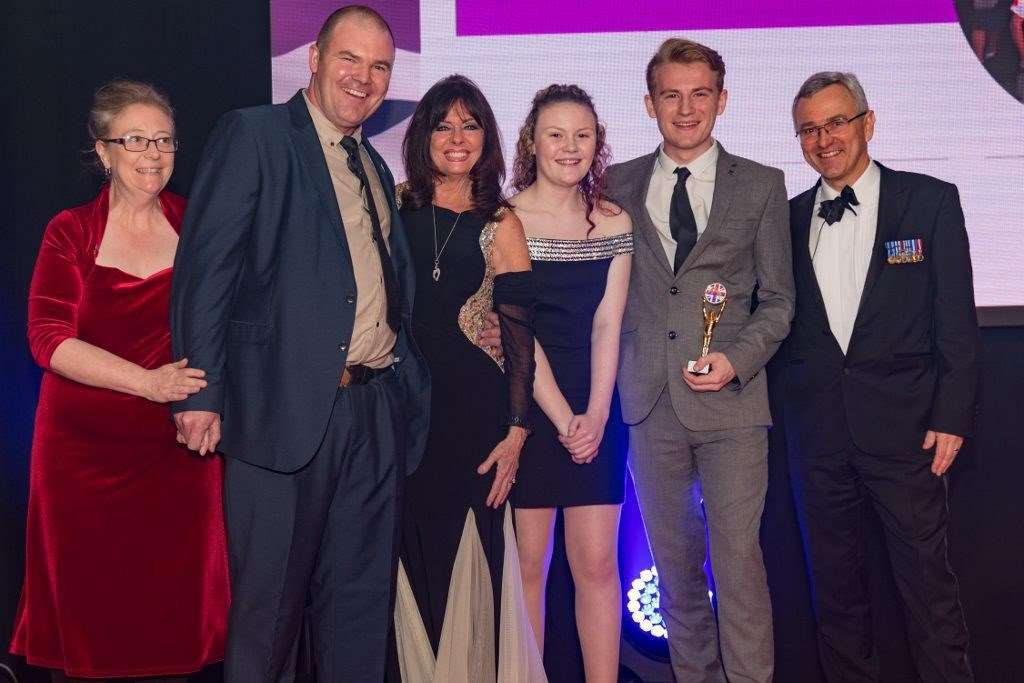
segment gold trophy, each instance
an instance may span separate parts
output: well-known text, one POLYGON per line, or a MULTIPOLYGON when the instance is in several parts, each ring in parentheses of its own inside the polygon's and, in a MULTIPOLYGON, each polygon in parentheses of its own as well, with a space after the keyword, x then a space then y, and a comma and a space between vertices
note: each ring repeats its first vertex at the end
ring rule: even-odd
MULTIPOLYGON (((727 290, 723 284, 716 282, 710 284, 706 287, 701 301, 703 317, 703 327, 701 357, 708 355, 714 327, 719 321, 725 309, 727 302, 727 290)), ((696 360, 690 360, 687 364, 687 371, 693 374, 706 374, 710 372, 710 364, 705 366, 700 370, 695 370, 696 360)))

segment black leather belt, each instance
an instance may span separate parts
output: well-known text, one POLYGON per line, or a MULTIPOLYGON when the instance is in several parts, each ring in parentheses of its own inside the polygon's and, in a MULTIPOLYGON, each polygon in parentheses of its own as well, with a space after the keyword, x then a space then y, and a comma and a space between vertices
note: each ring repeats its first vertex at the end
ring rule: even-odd
POLYGON ((376 377, 391 370, 391 366, 387 366, 382 368, 372 368, 368 366, 359 364, 347 365, 343 372, 339 385, 341 387, 364 385, 376 377))

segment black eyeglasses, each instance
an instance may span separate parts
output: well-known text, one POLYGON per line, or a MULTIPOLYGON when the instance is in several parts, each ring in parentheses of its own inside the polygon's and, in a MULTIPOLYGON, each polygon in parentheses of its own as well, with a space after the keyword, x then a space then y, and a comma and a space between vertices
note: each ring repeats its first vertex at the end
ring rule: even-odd
POLYGON ((831 135, 841 134, 853 121, 866 115, 869 110, 866 110, 850 118, 842 117, 838 117, 830 121, 818 126, 809 126, 798 130, 795 135, 802 140, 816 140, 821 130, 831 135))
POLYGON ((168 153, 173 153, 179 150, 180 146, 178 138, 166 136, 154 139, 138 135, 130 135, 121 138, 101 139, 100 140, 107 143, 118 143, 122 145, 126 151, 133 152, 144 152, 148 150, 151 143, 155 143, 157 151, 168 153))

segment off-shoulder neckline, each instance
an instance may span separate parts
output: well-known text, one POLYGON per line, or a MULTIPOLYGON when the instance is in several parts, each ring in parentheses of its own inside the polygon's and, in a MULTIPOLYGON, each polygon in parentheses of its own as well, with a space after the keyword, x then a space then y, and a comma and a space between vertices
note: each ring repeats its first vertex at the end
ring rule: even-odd
POLYGON ((577 239, 571 238, 539 237, 535 236, 527 236, 527 241, 532 241, 556 243, 585 244, 593 244, 607 241, 620 240, 626 238, 632 238, 632 232, 626 232, 617 234, 598 237, 577 239))

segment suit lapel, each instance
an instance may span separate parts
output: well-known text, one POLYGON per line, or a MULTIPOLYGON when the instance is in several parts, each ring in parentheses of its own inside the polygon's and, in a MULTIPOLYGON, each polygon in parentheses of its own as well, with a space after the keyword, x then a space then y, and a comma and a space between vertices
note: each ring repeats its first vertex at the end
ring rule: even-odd
POLYGON ((854 326, 854 331, 861 324, 867 302, 885 264, 885 242, 890 241, 897 232, 907 206, 908 190, 896 173, 878 163, 881 174, 879 194, 879 203, 875 238, 871 258, 862 293, 854 326))
POLYGON ((715 188, 713 193, 712 206, 707 225, 675 276, 677 279, 700 258, 701 254, 705 251, 711 238, 724 222, 734 196, 740 185, 737 160, 719 145, 719 155, 716 168, 715 188))
POLYGON ((815 313, 820 319, 825 329, 830 329, 821 291, 811 259, 809 248, 811 219, 820 182, 820 178, 813 187, 799 197, 792 210, 791 222, 794 227, 792 231, 795 276, 810 293, 810 298, 813 303, 815 313))
POLYGON ((298 155, 305 167, 321 202, 336 232, 346 257, 350 263, 351 258, 336 195, 321 144, 301 90, 288 103, 292 126, 291 137, 298 155))
POLYGON ((657 149, 654 154, 643 157, 637 162, 644 171, 633 176, 633 184, 627 194, 626 198, 632 205, 626 207, 628 212, 636 219, 637 223, 634 227, 635 231, 640 233, 653 253, 654 258, 666 276, 671 277, 673 269, 667 258, 661 239, 653 223, 647 210, 646 201, 657 155, 657 149))

